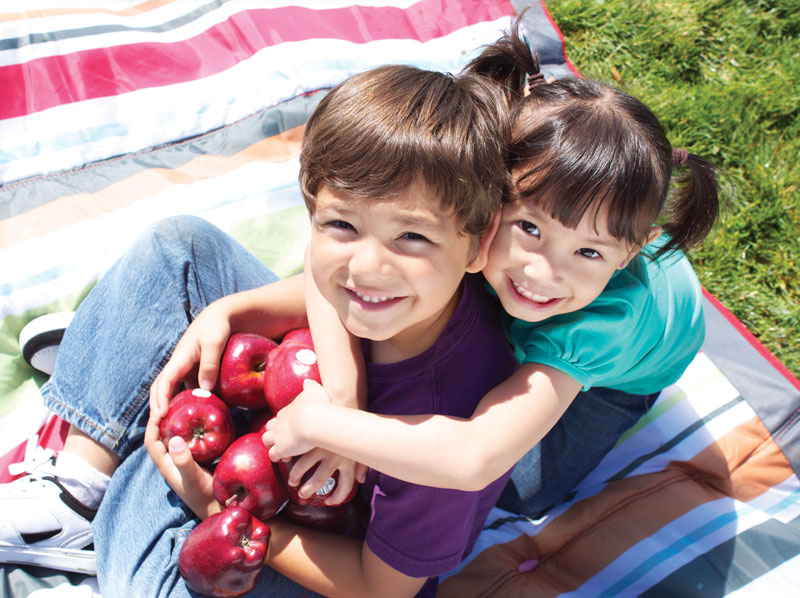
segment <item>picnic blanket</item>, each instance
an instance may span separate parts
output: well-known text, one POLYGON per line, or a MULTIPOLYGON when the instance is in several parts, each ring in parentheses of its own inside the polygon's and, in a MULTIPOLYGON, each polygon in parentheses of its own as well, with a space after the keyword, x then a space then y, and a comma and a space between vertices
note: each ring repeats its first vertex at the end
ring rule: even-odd
MULTIPOLYGON (((307 1, 303 0, 5 0, 0 7, 0 424, 0 482, 14 478, 7 465, 44 457, 62 446, 67 425, 44 410, 37 390, 46 378, 23 361, 17 338, 24 325, 39 315, 76 308, 97 280, 149 223, 174 214, 198 214, 231 233, 281 276, 300 271, 309 222, 297 184, 298 151, 305 120, 328 89, 351 74, 379 64, 401 63, 454 72, 509 25, 511 15, 528 6, 524 26, 549 78, 578 75, 565 56, 561 35, 543 3, 532 0, 307 1)), ((800 595, 800 384, 712 295, 705 294, 708 339, 682 379, 662 392, 656 404, 566 500, 536 520, 494 509, 471 555, 441 582, 441 596, 729 596, 800 595)), ((4 565, 0 596, 98 596, 91 578, 30 567, 4 565)))

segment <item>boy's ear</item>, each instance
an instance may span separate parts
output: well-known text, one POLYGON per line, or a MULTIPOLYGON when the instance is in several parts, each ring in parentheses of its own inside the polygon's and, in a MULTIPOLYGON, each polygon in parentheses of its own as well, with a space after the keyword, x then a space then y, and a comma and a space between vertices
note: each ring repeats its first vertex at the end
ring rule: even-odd
POLYGON ((475 273, 480 271, 485 267, 488 260, 489 249, 499 228, 502 217, 502 209, 499 209, 493 216, 489 226, 484 234, 481 238, 477 255, 467 267, 466 271, 470 273, 475 273))
MULTIPOLYGON (((647 240, 645 246, 653 242, 659 237, 662 232, 662 227, 657 225, 653 225, 649 231, 647 240)), ((630 253, 627 257, 618 267, 618 269, 624 269, 635 256, 641 251, 642 247, 638 247, 633 250, 630 253)))

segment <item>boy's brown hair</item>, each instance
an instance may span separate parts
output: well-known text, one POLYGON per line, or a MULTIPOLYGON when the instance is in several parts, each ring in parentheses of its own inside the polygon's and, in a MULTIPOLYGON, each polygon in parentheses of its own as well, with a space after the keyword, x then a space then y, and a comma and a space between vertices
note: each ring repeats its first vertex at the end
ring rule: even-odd
POLYGON ((485 232, 493 215, 507 197, 510 189, 506 148, 508 132, 504 100, 492 84, 474 75, 455 76, 404 65, 389 65, 374 68, 351 77, 333 88, 319 104, 307 122, 300 159, 300 185, 308 210, 313 213, 316 195, 323 185, 358 199, 390 199, 413 182, 420 182, 440 199, 443 209, 453 209, 464 232, 478 238, 485 232))

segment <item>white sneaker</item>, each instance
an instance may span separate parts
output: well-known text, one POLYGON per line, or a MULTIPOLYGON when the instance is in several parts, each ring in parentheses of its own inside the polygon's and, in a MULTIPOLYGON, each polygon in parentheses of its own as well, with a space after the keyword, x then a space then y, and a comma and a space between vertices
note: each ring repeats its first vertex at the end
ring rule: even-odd
POLYGON ((96 510, 88 508, 79 502, 56 481, 52 460, 38 466, 30 473, 10 483, 0 485, 0 563, 31 564, 60 570, 96 574, 96 565, 91 526, 96 510))
POLYGON ((56 312, 37 317, 26 325, 20 332, 19 342, 23 357, 32 367, 48 375, 53 373, 56 357, 64 332, 74 316, 74 312, 56 312))

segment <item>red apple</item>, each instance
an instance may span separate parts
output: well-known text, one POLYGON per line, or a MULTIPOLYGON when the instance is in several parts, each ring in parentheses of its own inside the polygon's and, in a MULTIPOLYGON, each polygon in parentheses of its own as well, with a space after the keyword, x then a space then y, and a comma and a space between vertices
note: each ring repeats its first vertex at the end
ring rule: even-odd
POLYGON ((160 432, 162 440, 167 444, 173 436, 181 436, 185 441, 196 462, 203 464, 209 463, 221 455, 235 437, 234 423, 228 407, 223 401, 211 393, 201 389, 180 391, 170 402, 168 413, 160 422, 160 432))
POLYGON ((304 379, 311 379, 321 382, 316 356, 313 346, 295 341, 283 342, 270 353, 263 391, 269 408, 275 413, 288 404, 302 391, 304 379))
POLYGON ((206 518, 194 528, 181 547, 178 563, 180 573, 190 589, 207 596, 218 597, 233 597, 246 593, 254 587, 258 575, 263 568, 271 532, 267 526, 241 507, 231 507, 206 518))
POLYGON ((279 345, 273 340, 258 334, 248 333, 234 333, 229 338, 220 363, 219 380, 219 390, 221 398, 232 407, 238 407, 248 409, 258 409, 265 408, 266 404, 263 390, 265 373, 269 353, 279 345))
POLYGON ((298 328, 292 330, 285 334, 281 342, 281 343, 290 342, 299 342, 303 344, 311 345, 313 348, 313 342, 310 330, 309 328, 298 328))
POLYGON ((291 502, 281 512, 280 516, 299 525, 321 531, 357 538, 363 537, 368 519, 369 512, 365 503, 358 497, 357 499, 340 505, 332 506, 321 506, 301 505, 291 502))
MULTIPOLYGON (((318 506, 324 506, 327 498, 332 495, 336 488, 338 480, 339 471, 334 471, 333 475, 311 496, 307 498, 300 497, 298 493, 299 488, 312 476, 318 465, 316 464, 308 470, 303 476, 298 486, 290 486, 288 482, 290 471, 299 457, 295 457, 288 462, 280 461, 277 464, 280 474, 285 482, 289 497, 291 501, 299 505, 318 506)), ((354 483, 351 490, 345 498, 340 504, 344 504, 350 501, 355 496, 358 485, 354 483)))
POLYGON ((288 494, 284 483, 268 454, 268 448, 263 444, 260 433, 247 433, 236 439, 225 451, 215 469, 213 476, 213 490, 216 500, 225 508, 232 506, 241 506, 262 521, 266 521, 280 510, 288 500, 288 494))

